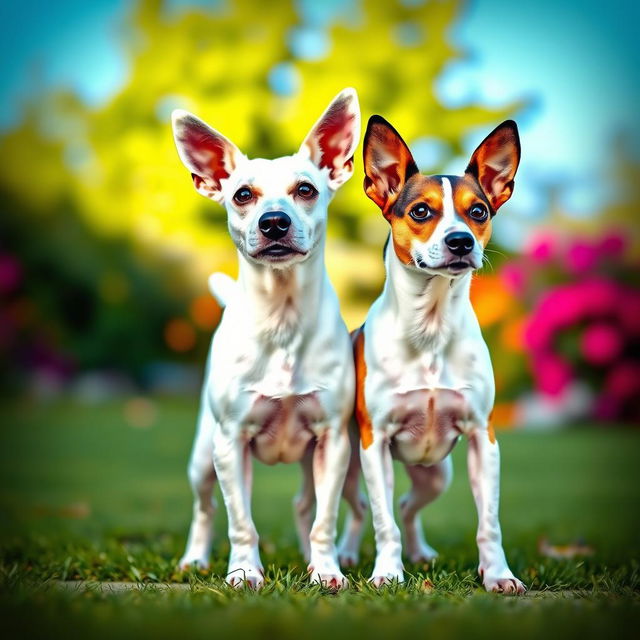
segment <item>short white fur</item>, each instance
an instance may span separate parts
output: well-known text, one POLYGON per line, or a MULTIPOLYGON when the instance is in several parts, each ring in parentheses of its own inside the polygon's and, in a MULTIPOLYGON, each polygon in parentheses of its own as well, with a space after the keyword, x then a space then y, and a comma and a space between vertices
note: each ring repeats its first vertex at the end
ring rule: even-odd
POLYGON ((208 567, 213 514, 212 491, 216 478, 220 484, 228 516, 230 548, 227 582, 259 588, 265 581, 258 546, 258 534, 251 515, 251 481, 252 455, 268 464, 301 461, 305 483, 295 502, 300 543, 309 563, 312 580, 336 587, 347 585, 339 566, 335 542, 338 507, 349 456, 347 424, 353 408, 354 370, 349 335, 342 320, 337 299, 324 267, 324 252, 327 206, 335 190, 350 177, 353 165, 351 160, 361 132, 356 91, 347 88, 335 98, 296 154, 272 160, 246 158, 228 139, 184 111, 173 116, 174 132, 181 159, 195 176, 196 187, 202 194, 224 204, 227 211, 229 231, 238 249, 239 275, 237 282, 221 274, 213 274, 209 283, 215 297, 226 308, 212 340, 202 392, 197 431, 189 465, 189 476, 194 495, 193 519, 181 567, 208 567), (270 246, 257 225, 263 213, 284 211, 292 221, 286 240, 297 252, 284 260, 271 261, 260 251, 270 246), (336 171, 319 165, 310 149, 330 109, 345 121, 336 171), (217 183, 214 173, 207 175, 206 166, 214 157, 195 157, 188 141, 191 130, 211 137, 213 151, 223 148, 220 160, 229 175, 217 183), (319 191, 313 203, 304 203, 292 195, 292 188, 303 179, 319 191), (241 207, 233 200, 237 189, 247 184, 261 194, 247 206, 241 207), (311 518, 314 501, 317 515, 311 518))

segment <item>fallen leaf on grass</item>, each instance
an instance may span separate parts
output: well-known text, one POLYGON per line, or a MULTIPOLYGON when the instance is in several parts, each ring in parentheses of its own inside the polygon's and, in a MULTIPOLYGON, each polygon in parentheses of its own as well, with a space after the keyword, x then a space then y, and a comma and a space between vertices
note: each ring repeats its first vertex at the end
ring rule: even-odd
POLYGON ((420 587, 423 592, 432 592, 435 588, 434 584, 428 579, 424 579, 421 584, 420 587))
POLYGON ((580 540, 566 545, 554 545, 550 544, 547 538, 541 538, 538 543, 538 552, 542 555, 554 559, 570 559, 576 557, 590 556, 595 553, 595 549, 584 542, 580 540))

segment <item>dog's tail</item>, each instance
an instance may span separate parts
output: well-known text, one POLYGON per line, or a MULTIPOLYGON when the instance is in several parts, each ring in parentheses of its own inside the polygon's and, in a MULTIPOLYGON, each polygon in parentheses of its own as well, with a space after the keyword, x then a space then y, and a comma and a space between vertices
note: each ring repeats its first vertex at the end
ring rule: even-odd
POLYGON ((237 282, 229 276, 223 273, 216 272, 210 275, 208 282, 209 289, 211 293, 216 299, 220 306, 224 308, 228 305, 230 299, 236 294, 237 286, 237 282))

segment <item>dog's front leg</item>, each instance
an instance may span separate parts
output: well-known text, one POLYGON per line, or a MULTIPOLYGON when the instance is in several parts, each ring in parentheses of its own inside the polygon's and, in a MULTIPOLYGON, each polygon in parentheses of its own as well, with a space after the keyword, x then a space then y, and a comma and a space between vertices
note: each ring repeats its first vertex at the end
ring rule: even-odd
POLYGON ((502 536, 499 521, 499 482, 500 464, 499 445, 486 429, 475 428, 469 435, 468 452, 468 468, 471 486, 479 518, 477 534, 477 542, 479 550, 479 573, 487 591, 524 594, 525 585, 514 576, 508 565, 502 545, 502 536))
POLYGON ((251 517, 250 504, 251 461, 249 447, 237 429, 231 429, 224 434, 218 427, 214 434, 213 456, 215 469, 223 496, 228 516, 228 532, 231 548, 226 581, 233 586, 241 586, 245 584, 253 588, 263 587, 264 575, 258 548, 258 534, 251 517))
POLYGON ((388 440, 378 436, 367 448, 361 447, 360 453, 363 471, 367 487, 375 532, 376 548, 376 558, 373 573, 370 580, 374 586, 379 587, 392 581, 403 582, 404 578, 403 572, 401 538, 400 530, 394 518, 393 503, 393 495, 394 479, 391 455, 388 440))
POLYGON ((315 485, 316 505, 316 516, 310 532, 310 558, 309 567, 312 582, 317 582, 333 588, 348 587, 348 582, 339 567, 335 541, 338 510, 349 460, 350 446, 345 423, 331 426, 318 436, 318 441, 315 447, 313 457, 313 476, 315 485))

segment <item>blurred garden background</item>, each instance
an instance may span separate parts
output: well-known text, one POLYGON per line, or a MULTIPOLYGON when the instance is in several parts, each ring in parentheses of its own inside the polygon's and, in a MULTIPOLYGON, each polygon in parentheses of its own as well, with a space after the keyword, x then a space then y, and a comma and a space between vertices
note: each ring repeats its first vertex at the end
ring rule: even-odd
MULTIPOLYGON (((375 112, 388 118, 408 141, 423 172, 461 173, 476 143, 501 120, 513 116, 521 127, 523 156, 514 197, 496 218, 489 265, 474 280, 473 299, 494 359, 498 394, 497 422, 505 428, 532 424, 561 425, 580 419, 633 422, 640 417, 640 293, 638 289, 638 133, 635 126, 631 17, 639 12, 633 3, 614 3, 618 10, 604 12, 595 1, 576 7, 524 2, 505 11, 503 3, 405 0, 285 1, 272 5, 255 0, 100 2, 31 3, 27 20, 20 3, 3 4, 4 43, 0 128, 2 215, 0 219, 0 384, 5 395, 45 400, 64 394, 86 403, 114 397, 196 393, 210 336, 221 314, 206 288, 207 275, 217 269, 235 275, 236 259, 221 207, 197 196, 175 152, 168 118, 173 107, 191 110, 223 132, 251 156, 273 157, 294 151, 332 96, 347 85, 358 88, 364 121, 375 112)), ((383 283, 381 252, 388 226, 362 191, 360 155, 355 176, 338 194, 331 208, 327 261, 349 328, 358 326, 383 283)), ((136 402, 126 415, 145 421, 144 403, 136 402)))
MULTIPOLYGON (((434 0, 281 0, 110 0, 1 2, 0 8, 0 606, 11 637, 53 637, 78 627, 84 636, 135 637, 153 620, 157 637, 209 637, 212 629, 292 637, 341 637, 358 625, 372 638, 430 629, 440 637, 517 628, 518 637, 540 637, 546 621, 566 638, 637 630, 639 572, 637 451, 640 411, 640 238, 637 221, 640 198, 637 57, 638 4, 628 1, 570 3, 434 0), (536 592, 580 595, 568 602, 508 605, 477 593, 474 508, 465 475, 464 446, 454 450, 455 482, 447 495, 425 511, 428 538, 443 555, 432 567, 407 566, 408 586, 379 594, 365 585, 374 559, 371 526, 367 528, 361 565, 348 573, 355 590, 331 599, 307 584, 292 525, 290 500, 299 480, 297 466, 256 467, 254 509, 267 575, 266 596, 228 592, 222 581, 228 545, 220 509, 211 573, 187 576, 174 570, 184 545, 191 507, 185 470, 193 432, 206 350, 221 313, 205 286, 213 270, 235 275, 238 265, 222 207, 197 195, 174 149, 169 119, 172 108, 188 108, 227 136, 250 156, 272 157, 293 152, 332 97, 347 85, 357 88, 364 119, 379 112, 403 134, 423 172, 461 174, 476 144, 503 119, 514 118, 520 126, 523 154, 513 197, 497 214, 487 265, 473 280, 472 299, 492 354, 497 385, 496 426, 502 429, 502 520, 510 566, 536 592), (46 589, 59 580, 181 582, 191 589, 184 595, 102 596, 99 592, 68 600, 46 589)), ((382 247, 389 227, 363 192, 360 150, 352 179, 337 194, 330 208, 326 260, 349 328, 358 327, 383 283, 382 247)), ((407 488, 404 474, 398 473, 398 492, 407 488)))

